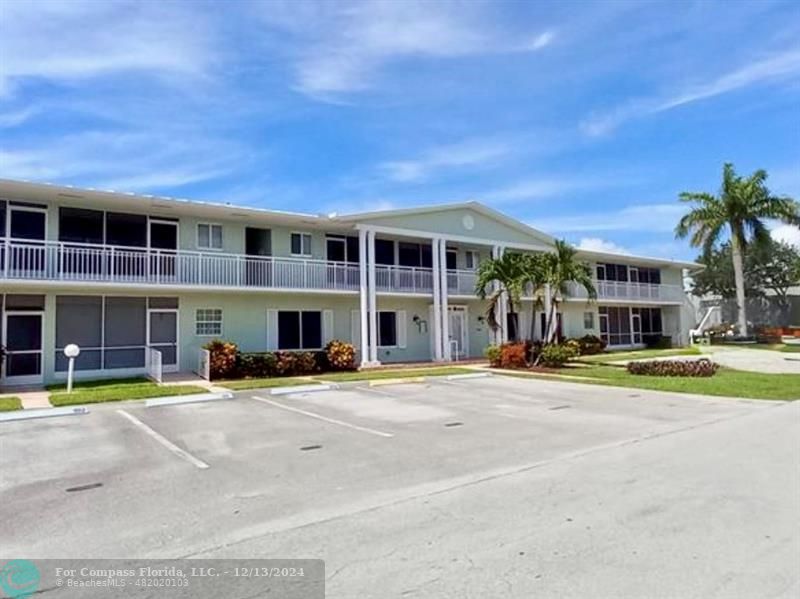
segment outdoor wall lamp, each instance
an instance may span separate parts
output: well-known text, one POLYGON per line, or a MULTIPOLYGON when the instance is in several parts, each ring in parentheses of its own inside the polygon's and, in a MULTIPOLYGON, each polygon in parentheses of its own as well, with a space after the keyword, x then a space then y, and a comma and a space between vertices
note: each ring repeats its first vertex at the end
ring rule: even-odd
POLYGON ((412 321, 418 328, 419 333, 427 332, 428 328, 427 327, 427 321, 420 318, 420 316, 415 314, 412 318, 412 321))

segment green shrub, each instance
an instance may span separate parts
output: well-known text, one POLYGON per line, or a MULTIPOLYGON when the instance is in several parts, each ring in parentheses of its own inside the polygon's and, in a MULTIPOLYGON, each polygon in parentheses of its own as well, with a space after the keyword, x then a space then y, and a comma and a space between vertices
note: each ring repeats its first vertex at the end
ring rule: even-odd
POLYGON ((325 352, 328 366, 333 370, 345 371, 346 370, 355 370, 355 349, 353 345, 339 340, 332 340, 325 347, 325 352))
POLYGON ((262 378, 274 376, 276 369, 276 358, 274 353, 268 352, 262 352, 260 353, 240 353, 238 357, 237 366, 237 374, 239 377, 252 378, 262 378))
POLYGON ((552 367, 561 367, 570 360, 578 356, 578 351, 574 344, 562 343, 564 344, 551 344, 543 347, 540 354, 540 363, 545 366, 552 367))
POLYGON ((606 342, 597 336, 588 334, 578 338, 570 340, 577 342, 579 349, 579 355, 593 355, 602 353, 606 347, 606 342))
POLYGON ((202 347, 210 352, 210 376, 211 380, 229 377, 235 374, 237 362, 238 349, 235 343, 218 340, 213 340, 202 347))
POLYGON ((490 344, 484 351, 484 356, 489 360, 490 366, 495 367, 499 367, 501 359, 501 347, 495 344, 490 344))
POLYGON ((710 377, 714 375, 720 366, 705 357, 698 360, 660 360, 638 361, 629 362, 627 366, 628 372, 634 375, 663 376, 676 377, 710 377))

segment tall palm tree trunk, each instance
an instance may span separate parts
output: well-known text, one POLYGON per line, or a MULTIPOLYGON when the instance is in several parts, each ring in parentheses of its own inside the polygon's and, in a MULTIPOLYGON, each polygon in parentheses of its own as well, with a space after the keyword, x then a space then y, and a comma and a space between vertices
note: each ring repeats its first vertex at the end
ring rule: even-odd
POLYGON ((735 234, 731 237, 732 256, 736 291, 739 334, 743 336, 747 336, 748 332, 745 301, 746 303, 745 292, 743 258, 743 249, 740 238, 735 234))

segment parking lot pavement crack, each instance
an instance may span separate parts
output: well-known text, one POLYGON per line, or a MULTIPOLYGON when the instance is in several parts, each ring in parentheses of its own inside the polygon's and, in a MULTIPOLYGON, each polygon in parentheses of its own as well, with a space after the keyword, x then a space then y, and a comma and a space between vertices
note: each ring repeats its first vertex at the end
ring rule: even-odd
MULTIPOLYGON (((733 420, 757 415, 763 411, 739 413, 672 429, 599 445, 531 463, 426 483, 398 491, 388 491, 339 508, 326 511, 315 510, 265 522, 257 526, 249 528, 237 537, 233 535, 229 541, 198 549, 175 557, 183 559, 195 557, 232 547, 277 533, 306 528, 403 504, 409 502, 435 496, 536 470, 554 464, 560 464, 598 453, 614 450, 635 444, 641 444, 668 436, 681 434, 733 420)), ((764 410, 781 409, 792 405, 791 402, 780 402, 764 410)))

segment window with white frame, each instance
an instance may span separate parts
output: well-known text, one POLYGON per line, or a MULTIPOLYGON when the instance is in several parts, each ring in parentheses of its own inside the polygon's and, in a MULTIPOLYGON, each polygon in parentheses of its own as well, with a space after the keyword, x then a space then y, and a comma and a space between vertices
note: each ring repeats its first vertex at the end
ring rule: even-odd
POLYGON ((312 236, 308 233, 296 232, 291 234, 291 254, 297 256, 312 256, 312 236))
POLYGON ((323 347, 322 312, 318 311, 278 311, 277 317, 278 331, 278 350, 317 350, 323 347))
POLYGON ((206 223, 201 223, 197 225, 197 244, 198 248, 205 249, 219 250, 223 249, 223 244, 222 225, 206 223))
POLYGON ((590 330, 594 329, 594 312, 586 311, 583 315, 583 321, 584 329, 590 330))
POLYGON ((473 270, 477 268, 478 262, 478 258, 477 253, 473 250, 466 250, 465 255, 465 261, 466 269, 473 270))
POLYGON ((196 310, 196 335, 201 336, 222 336, 222 309, 216 308, 202 308, 196 310))

